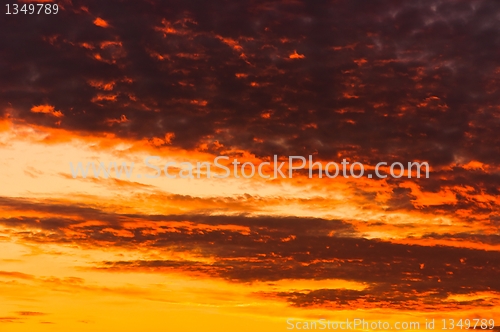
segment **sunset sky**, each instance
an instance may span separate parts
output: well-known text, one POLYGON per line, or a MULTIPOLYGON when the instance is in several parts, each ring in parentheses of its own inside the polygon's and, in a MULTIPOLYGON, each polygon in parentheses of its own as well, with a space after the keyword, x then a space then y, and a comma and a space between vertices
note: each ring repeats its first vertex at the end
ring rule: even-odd
MULTIPOLYGON (((0 331, 7 331, 173 331, 270 332, 287 330, 287 320, 302 321, 360 319, 393 322, 475 318, 500 320, 500 2, 493 0, 368 0, 195 1, 125 0, 39 0, 38 4, 58 4, 58 14, 6 14, 6 6, 1 7, 0 38, 0 331), (318 163, 358 161, 371 171, 377 162, 428 162, 430 178, 321 178, 297 171, 292 178, 198 178, 136 177, 137 173, 150 173, 144 163, 146 156, 159 156, 156 166, 171 162, 211 162, 219 155, 257 164, 270 161, 276 154, 281 161, 291 156, 313 156, 318 163), (70 163, 134 163, 136 171, 131 178, 72 177, 70 163)), ((11 6, 37 2, 3 1, 11 6)))

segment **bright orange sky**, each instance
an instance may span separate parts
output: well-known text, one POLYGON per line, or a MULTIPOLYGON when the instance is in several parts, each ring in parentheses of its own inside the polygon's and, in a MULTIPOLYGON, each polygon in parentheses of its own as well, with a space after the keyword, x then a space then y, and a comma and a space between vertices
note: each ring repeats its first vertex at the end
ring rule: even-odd
POLYGON ((493 29, 500 6, 488 1, 424 1, 414 4, 344 1, 308 3, 299 1, 253 2, 245 4, 131 1, 58 1, 59 14, 12 14, 0 22, 2 44, 8 46, 0 56, 0 125, 0 331, 286 331, 288 321, 311 322, 319 319, 418 322, 447 319, 500 319, 500 189, 499 92, 498 29, 493 29), (363 162, 370 171, 377 162, 425 161, 430 164, 430 178, 309 178, 307 172, 296 172, 292 179, 235 178, 137 178, 73 178, 70 163, 135 163, 136 172, 147 173, 144 158, 157 155, 159 167, 168 162, 212 162, 219 154, 258 165, 274 156, 312 156, 323 165, 344 160, 363 162))

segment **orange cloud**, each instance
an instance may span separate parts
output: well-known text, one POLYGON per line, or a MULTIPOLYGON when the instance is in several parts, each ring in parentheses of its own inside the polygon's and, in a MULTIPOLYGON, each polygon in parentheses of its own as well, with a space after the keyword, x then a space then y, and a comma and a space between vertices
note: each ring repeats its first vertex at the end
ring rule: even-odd
POLYGON ((116 124, 125 123, 130 121, 126 116, 122 114, 120 118, 118 119, 107 119, 106 118, 105 123, 109 125, 116 124))
POLYGON ((109 24, 104 20, 98 17, 98 18, 95 19, 93 23, 97 26, 105 28, 109 27, 109 24))
POLYGON ((92 80, 88 82, 89 85, 97 89, 106 90, 104 91, 109 91, 113 90, 115 83, 116 82, 111 82, 105 83, 107 82, 99 81, 92 80))
POLYGON ((305 58, 305 55, 301 54, 298 54, 296 50, 295 49, 294 53, 290 54, 289 57, 291 59, 301 59, 305 58))
POLYGON ((45 104, 45 105, 32 106, 31 111, 34 113, 40 113, 49 114, 55 117, 63 117, 64 115, 61 111, 55 110, 55 107, 50 105, 45 104))

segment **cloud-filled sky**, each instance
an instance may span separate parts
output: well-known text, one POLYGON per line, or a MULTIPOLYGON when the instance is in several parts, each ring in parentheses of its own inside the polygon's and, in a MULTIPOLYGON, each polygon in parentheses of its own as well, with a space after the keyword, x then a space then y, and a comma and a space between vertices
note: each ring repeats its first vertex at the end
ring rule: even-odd
MULTIPOLYGON (((286 319, 359 318, 388 321, 500 317, 500 4, 490 0, 376 1, 341 0, 317 1, 262 1, 46 0, 38 3, 60 6, 57 14, 4 14, 0 20, 0 279, 0 331, 124 331, 151 330, 197 331, 208 326, 229 331, 286 330, 286 319), (134 162, 140 168, 146 155, 159 156, 163 163, 209 161, 220 154, 255 163, 291 156, 313 156, 320 164, 345 159, 373 166, 378 162, 429 162, 430 178, 321 178, 297 172, 293 178, 159 179, 72 178, 69 162, 134 162)), ((21 7, 34 1, 12 1, 21 7)))

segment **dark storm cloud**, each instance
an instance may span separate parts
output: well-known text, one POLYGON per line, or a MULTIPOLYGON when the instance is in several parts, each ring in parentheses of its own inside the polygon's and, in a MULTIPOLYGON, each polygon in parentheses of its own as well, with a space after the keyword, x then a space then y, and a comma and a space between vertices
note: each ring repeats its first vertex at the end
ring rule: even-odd
POLYGON ((490 1, 421 1, 417 2, 357 1, 273 2, 117 1, 61 1, 61 14, 51 16, 11 16, 2 21, 1 86, 3 111, 29 122, 51 126, 60 120, 64 128, 91 131, 113 131, 122 136, 163 138, 166 133, 174 133, 173 145, 191 148, 201 143, 217 141, 225 146, 248 149, 258 155, 319 153, 319 157, 327 159, 340 153, 369 161, 394 158, 428 160, 434 165, 447 164, 459 158, 498 164, 499 131, 498 100, 500 33, 496 27, 500 4, 490 1), (32 105, 52 105, 65 115, 61 118, 30 112, 32 105), (106 28, 92 24, 97 17, 108 22, 106 28), (128 121, 122 123, 109 121, 121 119, 123 114, 128 121))
POLYGON ((226 242, 230 245, 245 245, 254 241, 265 241, 272 238, 281 241, 292 235, 299 234, 309 237, 328 235, 335 236, 356 236, 356 231, 350 223, 339 220, 330 220, 318 218, 298 217, 283 217, 267 216, 251 217, 243 215, 235 216, 214 216, 199 214, 169 215, 120 214, 103 211, 94 207, 71 205, 48 201, 31 202, 25 199, 0 197, 0 206, 5 211, 10 211, 16 217, 0 218, 0 224, 12 228, 10 235, 18 235, 28 241, 45 242, 71 242, 83 235, 88 245, 98 245, 99 240, 134 249, 146 244, 158 247, 175 247, 179 250, 188 250, 194 246, 206 246, 206 250, 218 250, 210 244, 211 240, 226 242), (123 236, 115 235, 120 231, 130 231, 132 235, 123 236), (34 213, 39 214, 38 218, 24 215, 34 213), (66 231, 71 231, 75 237, 70 236, 66 231), (244 236, 248 233, 254 236, 244 236))
POLYGON ((181 264, 192 268, 196 266, 212 267, 214 274, 231 280, 244 282, 259 281, 274 281, 284 279, 313 279, 318 280, 336 278, 371 284, 387 284, 402 289, 424 292, 433 289, 437 290, 446 287, 443 292, 456 293, 475 291, 500 290, 500 285, 497 280, 499 258, 497 252, 438 246, 434 247, 395 244, 376 240, 320 236, 314 237, 301 237, 288 241, 270 238, 264 243, 256 239, 251 235, 247 237, 249 241, 230 239, 226 242, 215 238, 219 235, 207 234, 207 243, 215 242, 210 249, 208 245, 205 253, 216 253, 218 258, 215 264, 204 264, 185 261, 147 261, 105 262, 103 267, 155 267, 159 269, 181 264), (232 245, 241 241, 239 246, 232 245), (472 273, 475 277, 470 279, 472 273))
MULTIPOLYGON (((454 247, 408 245, 361 238, 351 224, 342 221, 311 218, 264 216, 260 217, 236 216, 115 214, 84 207, 68 207, 48 202, 29 203, 24 200, 3 198, 2 203, 23 211, 41 211, 39 218, 23 216, 0 219, 0 225, 7 227, 8 235, 33 243, 69 243, 83 247, 99 248, 103 246, 135 251, 154 248, 159 254, 154 258, 139 260, 94 262, 94 268, 104 271, 145 271, 153 273, 167 273, 178 272, 220 278, 233 282, 245 283, 259 281, 270 283, 285 279, 308 279, 313 280, 342 279, 365 284, 366 290, 307 290, 260 295, 284 298, 293 305, 300 306, 329 305, 341 308, 361 299, 372 305, 382 305, 403 309, 434 305, 454 294, 473 294, 479 292, 500 292, 500 258, 498 252, 454 247), (172 251, 214 261, 208 264, 205 259, 175 260, 157 258, 172 251), (57 213, 60 217, 42 217, 49 213, 57 213)), ((427 234, 423 238, 462 240, 498 244, 498 235, 448 234, 427 234)), ((468 301, 447 301, 449 308, 468 305, 485 306, 492 304, 480 300, 468 301)))
POLYGON ((466 233, 446 234, 442 234, 430 233, 428 234, 424 234, 421 238, 432 239, 443 239, 455 241, 469 241, 491 245, 496 245, 500 244, 500 234, 476 234, 466 233))
MULTIPOLYGON (((380 306, 401 309, 434 309, 438 304, 451 309, 469 305, 480 306, 493 306, 492 301, 480 300, 449 300, 448 296, 459 294, 465 295, 480 292, 500 292, 499 273, 500 262, 498 252, 445 247, 426 247, 410 245, 401 245, 384 242, 354 238, 329 238, 325 236, 308 237, 300 236, 293 240, 284 242, 269 237, 264 243, 255 239, 253 235, 247 236, 248 241, 242 241, 235 236, 206 234, 206 239, 211 246, 204 246, 201 252, 217 258, 214 263, 178 260, 107 261, 97 265, 98 270, 117 271, 147 271, 153 273, 167 273, 178 271, 196 275, 202 275, 221 278, 234 282, 249 282, 262 281, 270 283, 285 279, 309 279, 314 280, 341 279, 363 283, 367 286, 365 290, 325 289, 312 291, 307 289, 298 291, 259 294, 266 297, 273 296, 284 298, 294 306, 330 306, 336 308, 346 308, 364 302, 365 307, 380 306), (231 243, 238 242, 236 246, 231 243)), ((188 245, 199 247, 200 241, 191 242, 186 238, 188 245)))
POLYGON ((372 287, 368 289, 361 291, 341 289, 323 289, 311 291, 299 292, 291 292, 261 293, 262 296, 284 298, 292 305, 298 307, 325 307, 333 309, 350 309, 360 303, 366 308, 386 308, 404 310, 417 310, 434 312, 438 306, 442 310, 456 310, 463 309, 467 307, 494 307, 499 303, 495 300, 482 299, 466 300, 447 300, 445 294, 425 293, 419 293, 415 292, 410 289, 399 290, 394 287, 391 289, 379 289, 379 287, 372 287))

